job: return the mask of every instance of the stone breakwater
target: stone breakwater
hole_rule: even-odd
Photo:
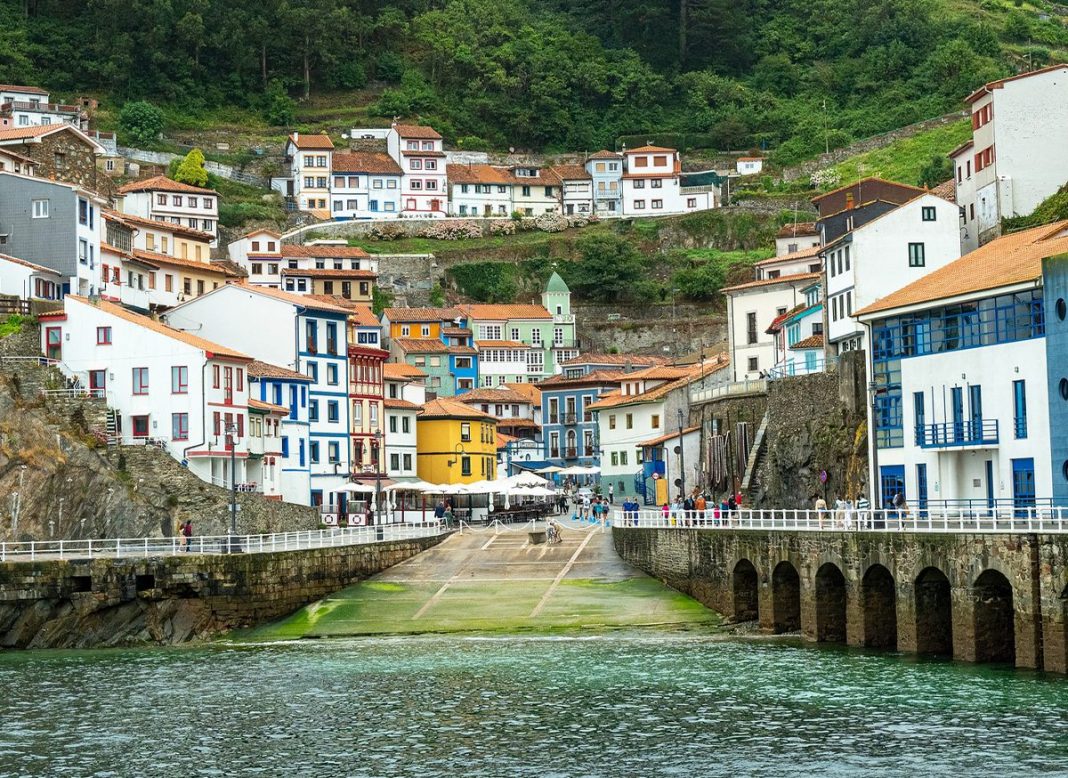
[[[139,559],[56,560],[0,563],[0,648],[85,648],[143,644],[169,645],[213,637],[233,629],[259,625],[285,616],[305,605],[410,558],[439,543],[445,535],[358,545],[260,554],[207,555],[195,554]]]
[[[805,640],[946,656],[969,662],[993,661],[1061,673],[1068,673],[1068,535],[845,532],[804,532],[614,527],[613,540],[617,552],[626,561],[736,621],[757,621],[763,631],[772,633],[800,631]]]

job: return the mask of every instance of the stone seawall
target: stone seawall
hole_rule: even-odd
[[[143,644],[174,644],[211,637],[235,628],[255,626],[284,616],[305,605],[410,558],[440,542],[442,536],[359,545],[259,554],[211,555],[185,555],[139,559],[106,559],[0,563],[0,648],[83,648]]]
[[[1068,536],[1047,534],[984,534],[774,531],[628,528],[614,527],[613,539],[617,552],[627,562],[737,622],[757,620],[764,632],[800,631],[805,640],[950,656],[965,661],[1012,662],[1021,667],[1068,673]]]

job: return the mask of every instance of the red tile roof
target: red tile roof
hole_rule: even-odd
[[[792,283],[817,280],[821,277],[821,273],[801,273],[797,274],[786,275],[771,279],[764,279],[758,280],[723,288],[720,292],[731,292],[766,286],[788,283]]]
[[[215,239],[210,233],[205,232],[170,222],[122,213],[115,215],[119,221],[124,222],[128,225],[133,225],[170,232],[197,240],[200,242],[207,243]]]
[[[476,340],[474,344],[478,350],[489,349],[528,349],[532,346],[520,342],[507,340]]]
[[[831,196],[855,187],[862,189],[865,184],[870,183],[886,185],[904,190],[908,192],[910,189],[913,195],[925,193],[926,189],[898,182],[891,181],[874,176],[870,176],[839,187],[811,198],[809,201],[815,204],[824,199]],[[858,206],[866,200],[860,199],[857,204]]]
[[[332,164],[332,171],[336,173],[346,172],[385,175],[403,175],[403,170],[388,154],[373,152],[338,152],[333,155]]]
[[[136,192],[163,191],[181,193],[219,195],[215,190],[195,186],[179,182],[162,175],[148,178],[128,183],[122,186],[117,190],[118,195]]]
[[[472,319],[483,320],[532,319],[552,319],[552,315],[543,305],[529,304],[469,304],[460,306],[460,310]]]
[[[616,160],[621,159],[622,155],[616,152],[605,150],[601,150],[590,155],[588,159],[594,160],[601,159],[611,159]]]
[[[656,438],[651,439],[639,442],[636,446],[644,448],[649,447],[654,447],[666,442],[680,437],[680,433],[678,430],[665,434]],[[681,431],[682,436],[691,434],[700,430],[700,426],[692,426]]]
[[[373,280],[377,279],[377,274],[369,270],[360,270],[321,268],[310,268],[304,269],[287,267],[281,269],[281,276],[299,276],[313,278],[327,278]]]
[[[10,91],[30,94],[49,95],[48,91],[36,86],[24,86],[8,84],[0,84],[0,91]]]
[[[471,419],[483,421],[497,421],[494,417],[459,401],[455,398],[437,398],[426,403],[419,415],[420,418],[452,418]]]
[[[566,165],[555,165],[550,168],[561,180],[587,180],[591,179],[591,175],[586,169],[584,165],[576,164],[570,164]]]
[[[328,136],[324,134],[300,135],[294,133],[288,138],[298,149],[307,150],[332,150],[335,146]]]
[[[787,224],[780,228],[776,234],[776,238],[787,238],[807,236],[817,236],[819,233],[814,222],[798,222],[800,223]]]
[[[67,295],[64,299],[95,308],[151,331],[221,357],[252,362],[252,358],[240,352],[212,342],[191,333],[176,329],[149,317],[134,313],[119,305],[102,300],[90,302],[87,298],[75,295]]]
[[[572,386],[602,385],[619,384],[623,379],[631,374],[622,370],[598,369],[579,377],[567,377],[562,373],[550,377],[538,382],[537,386],[543,391]]]
[[[668,153],[674,153],[676,149],[651,145],[644,145],[646,146],[637,147],[633,149],[626,149],[624,153],[626,154],[639,153],[661,152]]]
[[[346,314],[350,313],[347,308],[319,300],[307,295],[301,295],[288,292],[279,289],[240,282],[232,285],[245,291],[257,294],[307,309]]]
[[[443,153],[445,152],[434,150],[412,150],[402,149],[400,152],[402,156],[411,157],[426,157],[443,158],[447,156]]]
[[[789,348],[792,350],[798,350],[818,348],[822,348],[824,344],[824,338],[822,334],[815,334],[796,342]]]
[[[283,379],[289,381],[311,382],[313,380],[308,376],[298,372],[258,360],[255,360],[248,365],[247,371],[250,377],[257,378],[268,378]]]
[[[450,183],[469,184],[511,185],[515,183],[514,178],[509,170],[495,167],[487,164],[449,164],[446,169]]]
[[[516,403],[524,403],[528,404],[532,402],[531,398],[527,397],[512,389],[505,387],[487,387],[471,389],[456,397],[460,401],[466,403],[478,402],[507,404]]]
[[[601,353],[586,353],[562,363],[563,367],[574,365],[596,364],[625,366],[629,364],[633,367],[649,366],[665,364],[669,361],[666,357],[653,355],[611,354]]]
[[[754,263],[754,267],[761,267],[783,263],[787,263],[806,259],[817,258],[822,248],[821,246],[813,246],[796,252],[792,252],[781,256],[773,257]]]
[[[438,339],[430,338],[423,339],[409,338],[393,338],[393,343],[406,353],[416,353],[420,354],[431,353],[447,353],[450,347]]]
[[[398,381],[404,380],[406,381],[426,377],[426,372],[419,368],[405,363],[392,362],[388,362],[383,365],[383,375],[384,379]]]
[[[423,407],[409,401],[397,398],[385,398],[382,405],[386,408],[405,410],[419,410]]]
[[[450,321],[459,318],[463,318],[462,312],[457,308],[402,308],[385,308],[383,314],[392,323],[426,323]]]
[[[369,254],[364,250],[358,247],[331,245],[316,245],[282,244],[280,252],[283,257],[337,258],[369,258]]]
[[[930,191],[931,194],[946,200],[952,203],[956,203],[956,188],[954,179],[952,178],[934,187]]]
[[[430,126],[401,124],[396,124],[392,126],[402,138],[411,139],[441,140],[442,136]]]
[[[290,409],[283,406],[277,405],[252,398],[249,398],[248,405],[250,410],[254,410],[263,411],[269,413],[280,414],[286,416],[290,414]]]
[[[220,275],[233,278],[242,278],[239,274],[225,265],[212,262],[178,258],[155,252],[136,249],[132,252],[134,257],[155,266],[166,265],[183,268],[194,271]]]
[[[9,255],[0,253],[0,261],[5,261],[20,265],[30,269],[36,272],[41,272],[50,274],[58,277],[62,277],[62,273],[46,267]]]

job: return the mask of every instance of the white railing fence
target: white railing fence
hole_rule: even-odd
[[[412,539],[436,536],[444,531],[439,522],[433,521],[425,524],[398,524],[247,535],[192,536],[188,540],[184,537],[132,538],[7,542],[0,543],[0,561],[31,561],[52,559],[145,558],[184,554],[264,553],[348,546],[396,540]]]
[[[740,529],[821,532],[863,531],[907,533],[1068,533],[1068,507],[1019,507],[1005,506],[985,509],[941,508],[898,510],[855,509],[849,510],[791,510],[787,509],[722,511],[710,508],[703,512],[681,510],[644,509],[633,511],[613,511],[612,526],[622,528],[631,527],[650,528],[732,530]]]

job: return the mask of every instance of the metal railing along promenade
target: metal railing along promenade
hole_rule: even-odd
[[[614,510],[611,524],[616,527],[729,530],[767,530],[813,532],[867,531],[905,533],[1068,533],[1068,507],[1002,506],[993,508],[973,509],[949,507],[901,510],[854,509],[850,510],[793,510],[785,509],[720,511],[710,508],[703,512],[682,510],[670,511],[644,509],[635,511]]]
[[[392,524],[248,535],[191,536],[187,545],[185,537],[124,538],[10,542],[0,543],[0,561],[22,561],[112,558],[144,558],[186,554],[264,553],[339,547],[436,536],[444,532],[438,521],[425,524]]]

